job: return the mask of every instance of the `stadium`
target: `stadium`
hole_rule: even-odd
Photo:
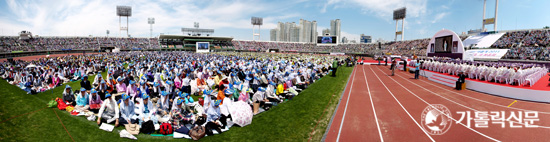
[[[474,1],[467,4],[484,5],[475,8],[479,18],[461,18],[460,8],[470,9],[458,3],[444,4],[427,0],[390,2],[366,1],[329,1],[324,4],[312,4],[308,2],[218,1],[201,3],[172,1],[138,1],[109,3],[105,1],[77,2],[60,1],[50,5],[36,1],[30,3],[7,0],[1,3],[0,24],[3,28],[0,39],[0,141],[286,141],[547,141],[550,137],[550,73],[550,27],[525,24],[510,28],[511,7],[518,2],[502,1],[494,0]],[[304,8],[320,10],[321,15],[303,13],[298,15],[312,20],[299,19],[296,15],[276,15]],[[20,11],[32,5],[42,9],[42,14]],[[355,36],[344,31],[368,31],[370,35]],[[81,20],[80,15],[91,21],[107,21],[103,26]],[[68,25],[55,17],[68,17]],[[535,5],[550,3],[542,1],[529,1]],[[276,20],[299,20],[299,22],[276,22]],[[70,36],[70,30],[83,30]],[[31,21],[27,15],[38,15]],[[73,19],[80,19],[76,24],[69,22]],[[36,26],[44,23],[60,25]],[[459,13],[448,7],[458,7]],[[507,21],[508,27],[499,25]],[[183,18],[185,22],[174,20]],[[469,27],[458,28],[462,24]]]

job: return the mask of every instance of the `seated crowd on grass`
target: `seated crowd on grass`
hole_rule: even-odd
[[[333,60],[331,56],[287,54],[226,53],[208,54],[200,54],[185,52],[128,52],[124,53],[113,53],[45,58],[28,62],[24,61],[6,62],[1,63],[0,75],[11,84],[16,85],[31,94],[54,88],[68,82],[81,80],[79,89],[66,85],[62,99],[68,105],[74,106],[74,112],[84,114],[88,117],[97,116],[93,121],[97,121],[98,125],[102,123],[109,123],[118,126],[125,124],[141,124],[150,120],[155,124],[167,123],[171,124],[174,130],[183,127],[191,128],[197,126],[205,126],[207,135],[212,135],[213,131],[220,133],[224,130],[229,129],[228,123],[231,119],[230,111],[232,103],[242,101],[250,105],[254,114],[270,109],[272,106],[290,99],[329,72]],[[88,81],[88,75],[93,76],[92,82]],[[192,95],[199,96],[199,100],[193,99]]]

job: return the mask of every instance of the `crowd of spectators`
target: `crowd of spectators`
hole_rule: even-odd
[[[0,37],[0,52],[25,51],[41,51],[52,50],[75,49],[97,49],[100,47],[119,47],[122,49],[130,49],[134,48],[151,49],[160,48],[157,38],[129,38],[107,37],[38,37],[26,40],[22,40],[15,36],[7,36],[3,37]]]
[[[384,49],[387,51],[384,53],[389,53],[393,55],[425,55],[426,53],[426,49],[429,43],[429,39],[420,39],[416,40],[413,40],[397,42],[394,42],[386,44]]]
[[[358,44],[352,43],[348,44],[326,45],[318,45],[314,43],[283,42],[261,41],[249,41],[233,40],[232,42],[236,50],[259,51],[266,51],[269,49],[277,49],[281,51],[292,52],[305,52],[328,53],[332,52],[349,53],[372,54],[384,53],[388,53],[402,55],[417,55],[426,54],[425,50],[428,44],[429,39],[420,39],[418,40],[414,40],[399,42],[394,42],[384,43],[379,46],[377,43],[368,43],[370,44],[362,43]]]
[[[249,51],[258,51],[263,52],[272,49],[278,49],[279,51],[294,52],[309,52],[324,53],[337,52],[348,53],[371,54],[413,55],[425,55],[429,40],[429,38],[415,40],[392,42],[388,42],[380,44],[374,43],[366,44],[362,43],[356,44],[318,45],[314,43],[285,42],[263,41],[256,41],[234,40],[225,44],[216,44],[222,48]],[[57,50],[68,49],[96,49],[100,47],[119,47],[122,49],[153,49],[160,48],[158,38],[128,38],[106,37],[40,37],[27,40],[21,40],[15,37],[0,37],[0,52]],[[506,59],[536,60],[549,60],[550,54],[547,47],[550,46],[550,32],[546,29],[541,30],[528,30],[508,32],[505,34],[490,47],[494,48],[511,49],[504,57]],[[176,45],[172,47],[178,47],[183,48],[183,45]],[[461,36],[464,40],[467,36]]]
[[[516,31],[512,32],[508,32],[501,37],[500,39],[495,42],[492,46],[496,48],[509,48],[513,46],[516,46],[520,44],[524,37],[528,32],[529,31]]]
[[[550,60],[550,54],[548,50],[550,35],[549,31],[545,29],[546,30],[538,30],[520,31],[508,32],[504,35],[491,46],[497,48],[510,49],[503,58],[506,59],[532,60],[543,60],[547,61]]]

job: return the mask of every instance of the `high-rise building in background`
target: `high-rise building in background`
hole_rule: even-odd
[[[312,27],[310,33],[311,31],[311,36],[309,37],[311,42],[317,42],[317,38],[318,34],[317,29],[317,23],[314,19],[314,21],[312,21],[311,25]],[[306,38],[308,37],[303,37]]]
[[[277,39],[277,29],[271,29],[270,32],[270,41],[276,41]]]
[[[270,30],[270,36],[274,36],[275,37],[270,37],[271,41],[297,42],[316,42],[318,33],[317,32],[317,22],[315,21],[309,21],[301,19],[300,20],[297,26],[295,22],[290,23],[290,22],[283,23],[278,21],[277,28],[275,29]]]
[[[330,35],[334,36],[338,36],[337,37],[338,42],[342,37],[341,36],[341,24],[340,19],[334,19],[336,20],[331,20],[330,23]]]

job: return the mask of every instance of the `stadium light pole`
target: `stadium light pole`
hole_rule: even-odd
[[[484,0],[483,7],[483,11],[482,22],[482,26],[481,30],[484,31],[485,26],[485,22],[483,20],[485,19],[486,11],[486,1],[488,0]]]
[[[484,0],[483,7],[482,26],[481,30],[484,31],[485,31],[485,25],[488,25],[493,24],[494,28],[494,31],[497,31],[498,11],[498,1],[500,0],[495,0],[495,14],[493,18],[485,18],[486,16],[486,0]]]
[[[151,18],[153,17],[149,18],[148,19],[148,24],[150,24],[150,38],[152,38],[152,32],[153,30],[152,25],[155,24],[155,18]]]
[[[403,42],[404,38],[404,23],[406,15],[406,7],[402,7],[404,8],[401,8],[394,10],[393,15],[393,20],[397,21],[396,22],[396,28],[395,37],[394,41],[397,41],[397,36],[400,35],[401,35],[401,39]],[[401,20],[402,24],[402,28],[401,31],[398,31],[398,21]]]
[[[494,23],[494,31],[497,31],[497,22],[498,8],[498,1],[500,0],[496,0],[495,10]]]
[[[119,16],[119,26],[120,30],[119,31],[119,35],[120,35],[122,30],[125,30],[127,33],[127,37],[129,37],[129,17],[133,16],[132,15],[132,7],[128,6],[118,6],[116,7],[117,11],[117,16]],[[127,26],[125,27],[121,27],[121,19],[122,17],[126,17],[127,21]]]
[[[260,33],[261,27],[263,24],[263,18],[259,17],[251,17],[251,23],[253,26],[253,40],[256,40],[256,35],[258,38],[258,40],[261,40]],[[258,26],[258,33],[255,32],[255,26]]]

